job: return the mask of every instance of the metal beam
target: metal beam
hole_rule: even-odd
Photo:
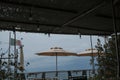
[[[34,25],[39,26],[37,25],[42,26],[55,27],[55,28],[59,27],[57,28],[61,28],[61,25],[51,24],[43,24],[35,22],[21,21],[12,20],[0,19],[1,22],[5,22],[14,23],[23,24]],[[66,27],[69,27],[74,28],[80,30],[78,29],[87,30],[96,31],[108,33],[111,33],[113,31],[108,31],[104,30],[100,29],[102,30],[98,29],[85,27],[77,26],[76,26],[67,25]]]
[[[111,0],[112,11],[113,21],[113,27],[115,35],[115,46],[116,54],[117,58],[116,56],[117,60],[117,72],[116,77],[117,75],[117,80],[119,80],[120,78],[120,70],[119,72],[120,68],[120,57],[119,48],[118,41],[118,37],[117,32],[118,34],[117,27],[116,21],[117,23],[116,18],[116,13],[114,4],[114,0]]]
[[[99,14],[94,16],[99,17],[109,19],[113,19],[113,17],[111,16],[106,15],[102,14]],[[120,17],[116,17],[117,20],[120,20]]]
[[[78,12],[74,10],[70,10],[57,8],[48,7],[44,7],[39,5],[31,4],[20,2],[20,3],[16,1],[14,1],[6,0],[8,1],[4,0],[0,0],[0,4],[2,4],[2,3],[7,5],[10,4],[14,6],[28,7],[31,8],[39,8],[53,11],[56,11],[68,13],[74,13],[74,14],[78,13]]]
[[[74,17],[70,20],[63,24],[62,26],[64,26],[68,25],[72,23],[80,18],[85,16],[98,8],[104,5],[106,3],[104,1],[94,7],[89,9],[89,10],[86,11],[82,13],[80,13],[76,16]]]
[[[0,18],[0,21],[3,22],[7,22],[14,23],[23,24],[36,25],[46,26],[59,27],[61,25],[48,24],[43,24],[36,22],[35,22],[31,21],[33,22],[29,21],[31,22],[25,21],[19,21],[15,20],[3,19]]]
[[[93,31],[107,32],[110,33],[114,31],[106,31],[106,30],[102,30],[102,29],[89,28],[89,27],[81,27],[81,26],[69,26],[69,27],[72,27],[72,28],[83,29],[83,30],[92,30]],[[67,25],[68,26],[68,25]]]

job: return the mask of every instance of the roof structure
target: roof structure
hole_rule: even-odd
[[[120,32],[120,1],[118,0],[113,0],[113,5],[115,9],[115,18],[116,22],[114,23],[113,20],[112,0],[0,0],[0,30],[7,30],[14,31],[12,30],[23,32],[43,33],[46,33],[51,34],[49,33],[56,34],[70,34],[92,35],[109,35],[113,33],[114,33],[114,25],[115,23],[116,24],[117,30],[117,32]]]

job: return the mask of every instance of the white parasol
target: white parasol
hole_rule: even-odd
[[[58,72],[57,65],[57,56],[76,56],[78,54],[71,52],[69,52],[62,49],[64,48],[56,47],[52,47],[54,48],[50,48],[50,50],[44,52],[36,53],[37,55],[42,56],[56,56],[56,78],[58,75],[57,70]]]

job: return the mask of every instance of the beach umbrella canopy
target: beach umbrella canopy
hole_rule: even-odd
[[[57,70],[58,72],[57,65],[57,56],[77,56],[77,54],[73,52],[65,51],[63,48],[59,47],[54,47],[50,48],[50,50],[44,52],[36,53],[37,55],[42,56],[56,56],[56,78],[58,75]]]
[[[63,50],[63,48],[59,47],[53,47],[51,48],[50,49],[50,50],[38,53],[36,53],[37,55],[42,56],[42,55],[45,56],[57,56],[55,55],[60,56],[76,56],[76,53]]]
[[[81,56],[94,56],[103,55],[103,52],[99,53],[97,49],[86,49],[86,50],[76,55]]]
[[[93,66],[93,73],[95,73],[94,58],[96,56],[102,56],[103,54],[103,52],[100,52],[96,49],[86,49],[86,50],[76,55],[81,56],[91,56],[92,57],[91,62],[91,63]]]

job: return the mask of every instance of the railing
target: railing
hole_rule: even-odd
[[[74,78],[74,80],[78,78],[80,79],[78,80],[88,80],[89,78],[94,76],[97,72],[96,69],[94,74],[92,69],[86,69],[84,70],[68,70],[58,71],[58,76],[56,79],[55,74],[56,71],[52,71],[40,72],[33,72],[25,73],[26,77],[26,80],[57,80],[55,79],[64,80],[73,80]],[[82,78],[86,78],[87,79],[82,79]]]

